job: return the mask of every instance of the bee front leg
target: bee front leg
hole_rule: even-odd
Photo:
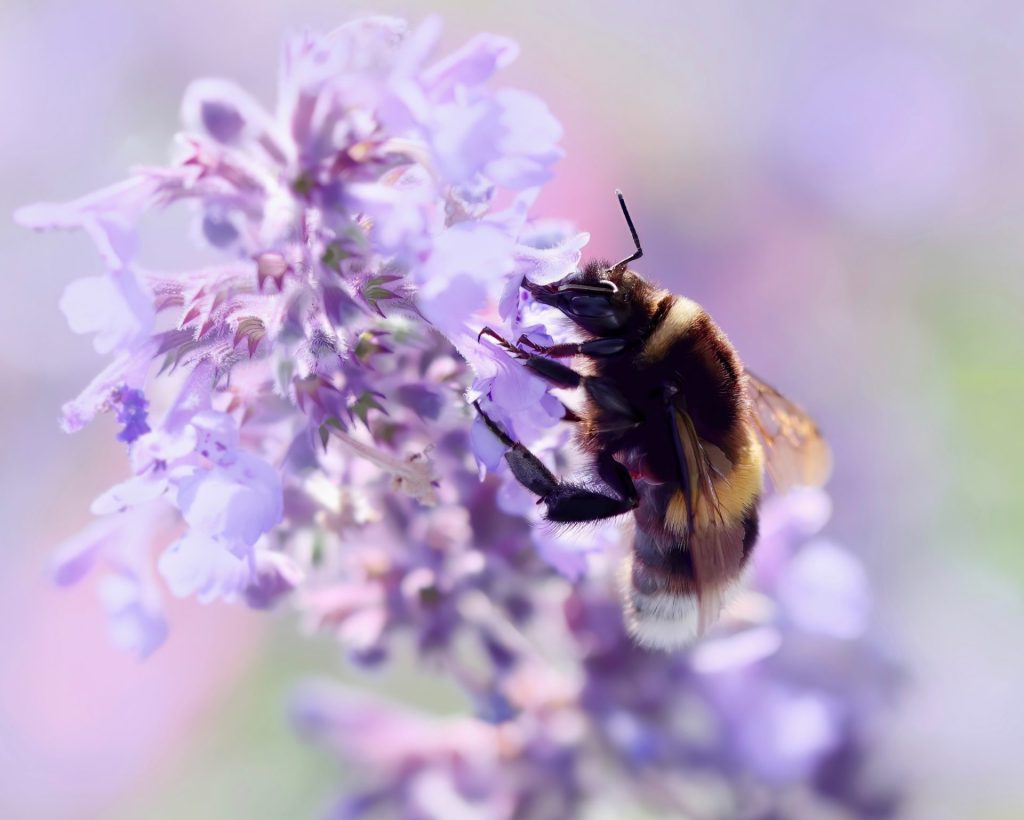
[[[610,455],[600,458],[597,465],[599,477],[616,495],[558,479],[532,452],[514,440],[492,419],[483,411],[478,402],[474,402],[474,406],[489,429],[508,448],[505,458],[514,476],[524,487],[537,496],[547,507],[547,519],[554,522],[565,523],[594,521],[612,517],[632,511],[639,503],[636,488],[626,468],[614,460]]]
[[[575,389],[580,385],[583,377],[571,368],[550,358],[529,353],[513,345],[492,329],[485,326],[478,335],[478,340],[485,335],[495,340],[497,344],[514,357],[522,361],[523,365],[534,373],[557,387]]]
[[[538,354],[552,358],[564,358],[580,355],[595,358],[602,358],[614,356],[623,352],[629,347],[629,343],[626,339],[610,337],[598,338],[579,343],[566,343],[547,346],[539,345],[529,339],[527,335],[523,333],[517,341],[516,346],[520,350],[524,347],[528,347]]]

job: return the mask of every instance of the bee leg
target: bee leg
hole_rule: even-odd
[[[598,475],[617,496],[560,480],[531,452],[521,444],[515,441],[492,419],[483,411],[478,402],[473,403],[487,427],[509,448],[504,456],[513,474],[522,485],[546,504],[548,521],[569,523],[592,521],[616,516],[634,510],[639,503],[637,491],[627,470],[609,455],[598,460]]]
[[[485,326],[478,335],[478,340],[486,335],[494,339],[500,347],[516,358],[522,360],[523,365],[542,378],[558,387],[573,389],[578,387],[582,380],[582,376],[567,366],[556,361],[545,357],[528,353],[513,345],[491,328]]]
[[[553,359],[538,355],[526,354],[523,365],[537,375],[557,387],[572,389],[577,388],[584,381],[584,377],[571,368]]]
[[[592,339],[581,343],[569,343],[547,346],[537,345],[524,334],[516,341],[517,348],[527,347],[539,354],[552,358],[563,358],[581,355],[596,358],[610,357],[621,353],[627,349],[629,342],[625,339],[610,337]]]
[[[630,512],[639,505],[639,496],[628,470],[610,455],[600,457],[597,466],[598,476],[615,495],[565,482],[560,483],[554,493],[543,499],[547,506],[547,519],[553,522],[572,523],[601,520]]]
[[[539,458],[509,436],[504,429],[481,408],[479,401],[474,401],[473,405],[488,428],[508,449],[504,456],[517,480],[525,487],[543,500],[558,489],[559,481],[544,465]]]
[[[477,339],[478,343],[484,335],[491,338],[503,349],[515,358],[524,358],[529,355],[525,353],[516,346],[507,341],[504,337],[489,327],[484,327],[478,334]]]
[[[585,376],[553,358],[537,354],[531,354],[511,346],[503,340],[503,346],[509,345],[506,349],[514,351],[513,355],[522,361],[523,366],[556,387],[568,389],[573,389],[594,380]],[[581,351],[577,349],[589,344],[589,342],[582,345],[575,345],[556,346],[551,349],[556,351],[556,355],[578,355]],[[574,347],[574,352],[567,354],[558,352],[561,347]],[[594,340],[599,341],[620,341],[618,340]],[[490,329],[485,328],[481,335]]]
[[[597,377],[586,377],[583,381],[584,389],[588,396],[600,409],[602,418],[605,426],[610,424],[617,429],[626,429],[637,426],[643,422],[642,414],[634,408],[625,395],[612,381]]]

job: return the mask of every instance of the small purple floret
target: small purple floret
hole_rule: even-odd
[[[130,444],[143,435],[152,431],[148,423],[148,409],[149,404],[142,390],[131,388],[123,388],[117,392],[115,399],[117,407],[117,421],[125,426],[117,435],[118,440]]]

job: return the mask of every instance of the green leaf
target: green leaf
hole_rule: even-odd
[[[340,242],[335,241],[329,244],[326,248],[321,258],[321,262],[324,266],[333,270],[337,271],[341,262],[351,256],[342,246]]]
[[[307,173],[303,173],[292,182],[292,188],[293,192],[302,197],[308,197],[312,191],[314,186],[314,181],[311,175]]]
[[[375,409],[387,416],[387,411],[376,399],[382,394],[376,394],[369,391],[364,391],[354,403],[349,408],[350,413],[359,418],[364,424],[368,426],[368,417],[369,411]]]

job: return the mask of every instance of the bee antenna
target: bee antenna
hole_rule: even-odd
[[[635,252],[630,256],[617,263],[612,269],[618,269],[642,257],[643,253],[638,234],[630,215],[621,190],[616,189],[616,194],[623,214],[631,234],[635,247]]]

